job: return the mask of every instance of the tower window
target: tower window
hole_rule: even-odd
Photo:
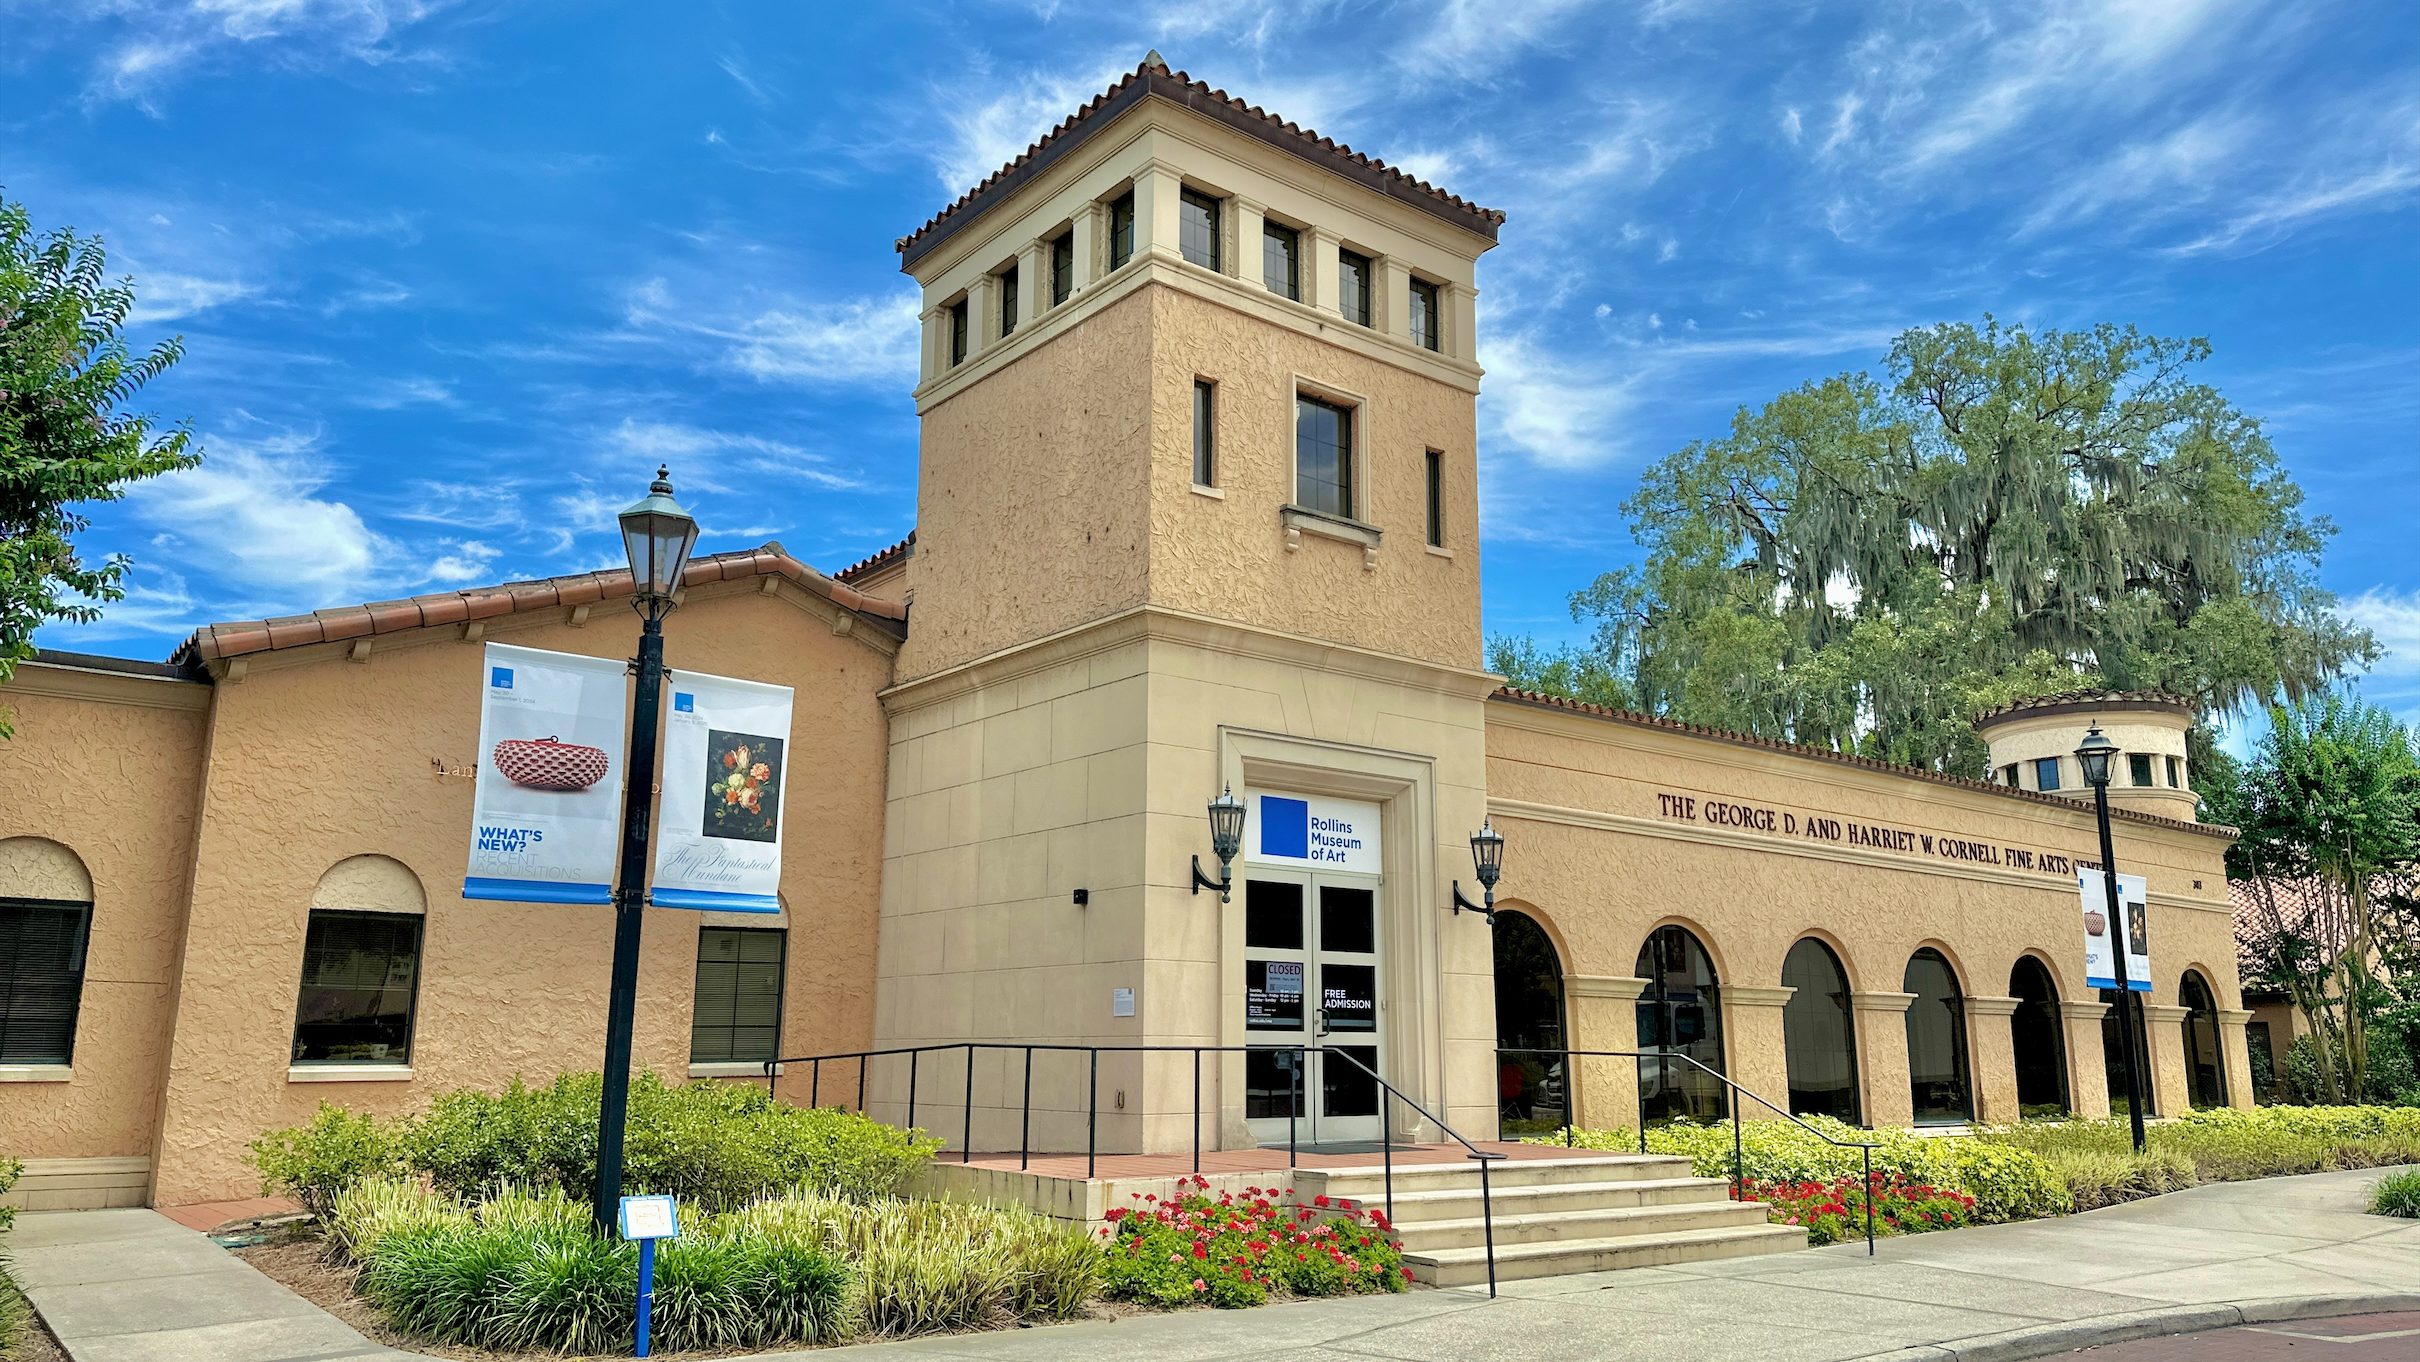
[[[2150,754],[2136,753],[2127,754],[2130,784],[2136,787],[2150,787],[2154,784],[2152,760]]]
[[[1135,229],[1135,198],[1130,190],[1111,201],[1109,208],[1109,266],[1112,271],[1122,266],[1133,256]]]
[[[1440,350],[1439,303],[1439,290],[1436,285],[1415,278],[1410,282],[1409,301],[1409,315],[1411,338],[1415,344],[1432,351]]]
[[[2060,787],[2060,763],[2058,757],[2046,757],[2035,760],[2036,788],[2042,791],[2057,791]]]
[[[1339,251],[1339,310],[1345,319],[1366,326],[1371,325],[1371,282],[1372,262],[1368,257],[1348,251]]]
[[[1020,267],[1012,265],[998,277],[1000,302],[999,333],[1004,337],[1012,333],[1017,325],[1020,302]]]
[[[1344,519],[1354,519],[1353,450],[1353,409],[1298,394],[1297,411],[1297,483],[1296,502],[1301,508]]]
[[[1221,205],[1219,201],[1201,193],[1188,189],[1180,192],[1179,229],[1180,254],[1189,262],[1215,271],[1220,268]]]
[[[1050,298],[1053,306],[1064,304],[1072,294],[1074,270],[1074,235],[1071,229],[1050,242]]]
[[[962,298],[949,307],[949,362],[952,368],[962,364],[968,356],[969,346],[969,301]]]
[[[2178,757],[2172,755],[2165,758],[2165,772],[2167,785],[2172,788],[2182,788],[2181,763]]]
[[[2003,783],[2009,788],[2021,788],[2019,766],[2013,762],[2001,767],[2001,775]]]
[[[1431,448],[1425,454],[1426,522],[1426,543],[1433,547],[1444,547],[1444,540],[1442,469],[1443,453]]]
[[[1269,290],[1289,299],[1300,301],[1300,233],[1295,229],[1264,219],[1263,246],[1264,281]]]
[[[1196,379],[1193,388],[1193,449],[1192,480],[1196,486],[1211,487],[1216,485],[1215,436],[1215,384],[1208,380]]]

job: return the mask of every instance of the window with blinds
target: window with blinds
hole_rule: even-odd
[[[71,1062],[92,905],[79,902],[0,898],[0,1064],[65,1065]]]
[[[778,1057],[786,934],[783,929],[705,928],[700,930],[692,1035],[691,1064],[764,1062]]]
[[[293,1064],[405,1064],[409,1062],[423,919],[416,915],[314,909],[309,918],[292,1054]]]

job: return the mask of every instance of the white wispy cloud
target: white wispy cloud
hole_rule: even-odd
[[[2420,726],[2420,587],[2397,588],[2379,584],[2342,603],[2344,616],[2374,634],[2382,653],[2360,685],[2364,697],[2395,711],[2405,724]]]
[[[318,602],[361,599],[390,573],[398,546],[372,530],[351,504],[328,494],[336,474],[316,432],[267,432],[248,439],[205,433],[202,464],[134,486],[127,499],[142,520],[174,539],[182,556],[209,567],[213,577],[247,590],[273,592],[285,599]]]
[[[211,309],[259,295],[262,291],[258,284],[232,278],[210,278],[161,270],[142,272],[136,279],[136,301],[126,320],[133,325],[155,325],[196,315]]]
[[[630,291],[624,316],[634,337],[668,335],[706,344],[708,364],[770,383],[893,385],[912,382],[917,371],[921,329],[917,294],[908,288],[877,297],[822,299],[780,295],[752,303],[678,296],[666,278],[651,278]]]
[[[453,5],[455,0],[100,0],[89,4],[59,8],[57,19],[109,24],[121,35],[108,43],[95,62],[86,90],[88,100],[127,100],[158,113],[156,100],[163,87],[238,56],[289,66],[340,60],[373,64],[428,56],[410,42],[411,30]]]
[[[830,490],[860,490],[867,483],[831,469],[826,459],[799,445],[750,433],[732,432],[670,422],[625,418],[603,442],[610,452],[640,464],[655,462],[673,466],[687,477],[723,491],[744,480],[723,478],[726,473],[772,475],[798,479]]]

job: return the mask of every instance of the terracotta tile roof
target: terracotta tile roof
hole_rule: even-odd
[[[1081,143],[1088,135],[1145,98],[1157,97],[1212,118],[1244,134],[1301,157],[1398,200],[1424,210],[1493,241],[1506,214],[1476,205],[1410,174],[1178,72],[1171,73],[1155,53],[1109,88],[1086,103],[1027,149],[896,244],[907,266],[989,205],[986,200],[1007,195]]]
[[[849,583],[891,566],[912,554],[918,536],[912,529],[904,539],[832,574],[835,581]]]
[[[463,589],[269,619],[211,624],[198,629],[170,658],[173,665],[205,663],[266,651],[487,619],[528,610],[581,605],[626,598],[633,592],[631,572],[621,569]],[[780,576],[870,620],[898,636],[904,636],[906,612],[903,606],[866,596],[791,557],[777,542],[759,548],[692,558],[685,569],[683,586],[771,575]]]
[[[2101,691],[2080,689],[2017,700],[1979,714],[1974,721],[1980,725],[2013,718],[2042,716],[2099,709],[2165,709],[2191,716],[2198,712],[2190,698],[2165,691]]]
[[[2090,807],[2065,797],[2020,789],[1989,781],[1941,774],[1917,767],[1689,723],[1659,716],[1602,706],[1558,696],[1506,686],[1493,693],[1492,699],[1562,710],[1593,717],[1872,770],[1896,776],[2074,810]],[[2122,808],[2112,808],[2113,819],[2231,839],[2237,832],[2226,826],[2173,819]]]

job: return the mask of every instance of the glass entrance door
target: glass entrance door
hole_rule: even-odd
[[[1268,1144],[1286,1140],[1291,1113],[1297,1139],[1306,1144],[1377,1140],[1380,1136],[1380,1088],[1374,1076],[1384,1072],[1378,885],[1365,877],[1260,874],[1245,883],[1245,1027],[1247,1044],[1314,1047],[1306,1056],[1273,1049],[1246,1055],[1246,1119],[1255,1136]]]

